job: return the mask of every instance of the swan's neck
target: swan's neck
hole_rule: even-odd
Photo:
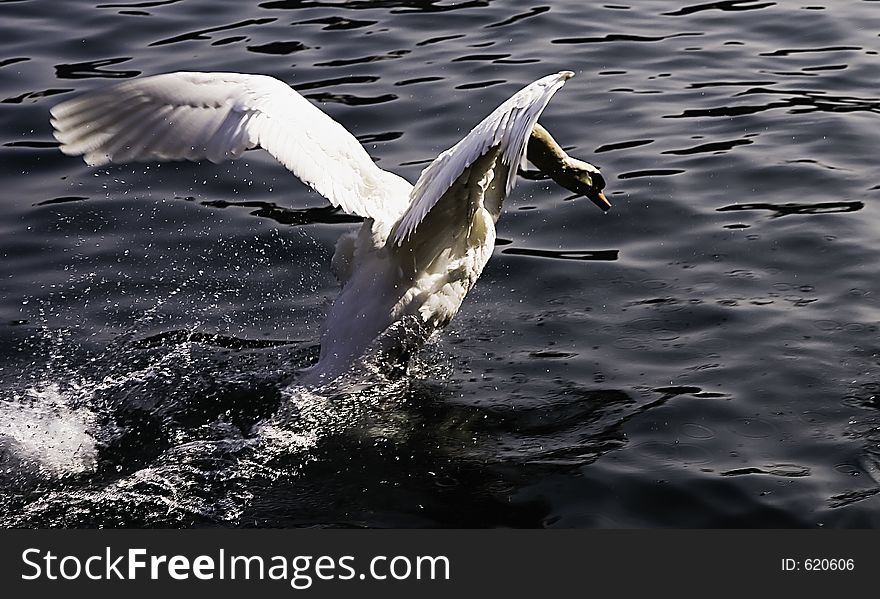
[[[544,127],[536,123],[532,130],[527,147],[527,159],[542,171],[552,177],[564,171],[570,158]]]

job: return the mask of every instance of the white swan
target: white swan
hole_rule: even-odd
[[[261,146],[336,207],[367,219],[359,230],[340,237],[331,264],[343,288],[327,315],[322,335],[319,362],[304,373],[303,383],[320,384],[337,378],[373,344],[386,348],[419,344],[431,332],[445,326],[458,311],[463,300],[480,275],[494,248],[495,228],[503,200],[515,185],[518,167],[528,151],[528,159],[562,185],[591,199],[604,210],[611,206],[601,191],[605,183],[595,166],[569,157],[536,121],[552,96],[574,73],[563,71],[532,82],[498,107],[455,146],[439,155],[422,173],[415,185],[376,166],[360,143],[346,129],[284,83],[269,76],[228,73],[177,72],[128,81],[57,105],[50,110],[55,133],[64,154],[83,155],[88,165],[149,160],[208,160],[215,162],[236,158],[249,148]]]

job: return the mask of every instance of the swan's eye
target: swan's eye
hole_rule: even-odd
[[[601,190],[605,188],[606,184],[604,178],[598,170],[594,173],[591,173],[592,181],[593,181],[593,185],[597,190]]]

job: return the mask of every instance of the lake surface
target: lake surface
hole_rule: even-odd
[[[0,522],[3,526],[462,527],[871,527],[880,526],[880,261],[880,56],[880,2],[848,0],[589,3],[569,1],[264,1],[167,0],[128,2],[0,1],[0,199]],[[499,222],[496,253],[455,320],[416,357],[406,377],[387,381],[365,368],[350,390],[326,396],[287,386],[299,368],[316,361],[322,317],[339,290],[328,266],[337,237],[358,226],[259,150],[229,164],[150,163],[93,169],[58,152],[47,117],[51,105],[131,77],[179,70],[265,73],[286,81],[353,132],[382,167],[415,181],[423,167],[522,85],[563,68],[577,72],[551,102],[541,121],[572,154],[602,166],[613,208],[607,215],[551,182],[521,177]]]

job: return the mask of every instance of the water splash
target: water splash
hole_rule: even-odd
[[[78,405],[82,390],[75,385],[65,390],[57,383],[47,383],[28,389],[24,395],[0,402],[0,466],[5,474],[14,474],[19,477],[34,477],[57,479],[93,471],[97,461],[96,416],[88,407]]]

